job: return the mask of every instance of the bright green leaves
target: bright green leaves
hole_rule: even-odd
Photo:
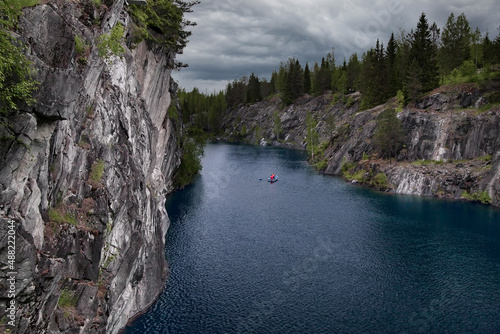
[[[37,4],[37,0],[3,0],[0,4],[0,112],[5,113],[11,110],[17,110],[19,101],[24,101],[29,105],[35,102],[32,96],[38,85],[38,84],[33,78],[35,72],[30,61],[28,61],[22,52],[22,47],[15,44],[20,44],[12,38],[9,31],[14,28],[21,14],[21,9],[27,6]]]
[[[111,56],[115,55],[120,57],[125,53],[125,49],[121,43],[122,38],[124,33],[124,28],[122,24],[119,23],[114,26],[110,32],[102,35],[97,38],[98,55],[106,61],[110,60]]]

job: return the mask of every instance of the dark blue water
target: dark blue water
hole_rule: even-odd
[[[229,333],[500,333],[500,210],[468,203],[383,194],[346,183],[337,178],[316,173],[306,164],[303,152],[280,149],[219,144],[207,146],[201,174],[191,186],[173,195],[166,205],[172,222],[167,237],[166,255],[171,271],[164,292],[151,309],[127,328],[125,333],[184,333],[188,334]],[[265,181],[274,171],[280,179],[274,185]]]

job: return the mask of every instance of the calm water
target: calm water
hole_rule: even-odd
[[[500,333],[500,210],[474,204],[383,194],[345,183],[337,178],[316,173],[306,164],[304,152],[280,149],[218,144],[206,146],[203,170],[192,186],[173,195],[166,204],[172,222],[167,237],[166,254],[171,270],[164,292],[151,309],[127,328],[126,333],[184,333],[188,334],[233,333]],[[274,185],[265,181],[274,171],[280,179]]]

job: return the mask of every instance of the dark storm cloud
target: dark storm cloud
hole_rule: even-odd
[[[264,0],[245,1],[237,0],[202,0],[202,3],[193,7],[194,12],[188,15],[189,20],[197,22],[197,26],[192,28],[192,35],[183,55],[178,55],[178,60],[187,63],[189,67],[173,74],[174,78],[180,85],[188,90],[197,87],[209,93],[223,89],[228,82],[254,73],[260,77],[269,79],[272,71],[277,69],[281,61],[286,62],[288,58],[295,57],[304,65],[307,61],[311,67],[335,47],[335,60],[340,63],[356,51],[359,55],[374,45],[378,37],[385,45],[392,31],[397,36],[401,29],[409,30],[415,28],[420,14],[425,11],[429,23],[436,22],[439,28],[443,28],[450,13],[454,12],[456,16],[465,13],[473,29],[478,26],[484,34],[488,30],[492,36],[496,36],[500,18],[497,0],[452,0],[445,3],[426,0],[415,1],[399,0],[355,0],[347,1],[313,0],[309,1],[289,0],[274,1]]]

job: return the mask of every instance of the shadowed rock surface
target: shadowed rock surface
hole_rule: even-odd
[[[94,40],[120,22],[130,30],[130,19],[121,0],[95,10],[90,3],[56,1],[26,9],[19,25],[19,38],[27,44],[29,57],[35,64],[40,88],[35,97],[38,103],[15,114],[2,115],[0,155],[0,200],[1,232],[0,251],[2,259],[7,258],[7,222],[14,219],[16,232],[16,296],[17,308],[15,324],[17,333],[117,333],[129,319],[152,303],[163,287],[167,272],[164,254],[164,238],[169,222],[164,205],[166,193],[172,190],[172,176],[180,161],[176,130],[167,115],[172,94],[177,88],[170,78],[174,54],[160,47],[150,47],[144,42],[132,47],[129,43],[123,58],[114,56],[108,64],[98,57]],[[75,51],[75,39],[77,35],[88,44],[85,59]],[[5,311],[7,285],[1,283],[0,292],[1,311]],[[4,283],[10,270],[3,266],[1,274]]]

